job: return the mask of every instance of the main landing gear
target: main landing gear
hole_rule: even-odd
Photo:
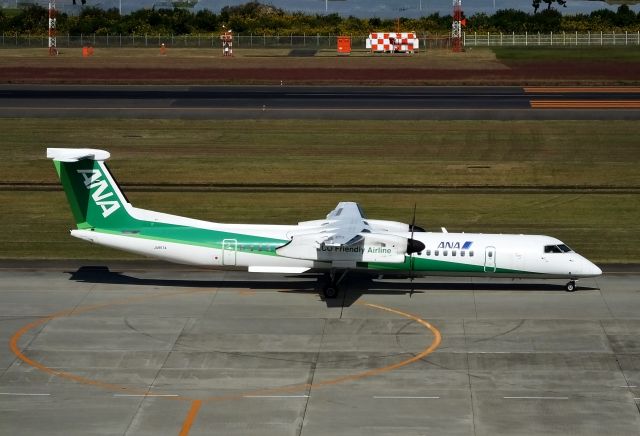
[[[340,290],[338,286],[341,281],[343,280],[347,273],[347,270],[343,271],[339,277],[336,277],[336,271],[332,269],[329,273],[325,274],[324,282],[322,288],[323,295],[327,299],[333,299],[337,297]]]
[[[576,288],[576,280],[570,280],[565,286],[566,291],[569,292],[574,292]]]

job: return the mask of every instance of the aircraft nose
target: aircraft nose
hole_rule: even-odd
[[[599,276],[602,274],[602,270],[597,266],[591,262],[586,260],[586,264],[584,270],[585,274],[589,276]]]

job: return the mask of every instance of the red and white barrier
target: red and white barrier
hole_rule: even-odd
[[[379,32],[377,33],[371,33],[366,41],[366,48],[370,49],[373,52],[405,52],[412,53],[419,50],[419,39],[416,37],[415,32],[399,32],[401,33],[387,32],[385,33]]]

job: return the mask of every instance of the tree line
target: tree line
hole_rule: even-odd
[[[292,12],[256,2],[251,2],[238,6],[224,7],[219,14],[206,10],[194,12],[184,8],[164,9],[142,9],[120,17],[117,9],[105,10],[93,7],[83,7],[79,15],[57,14],[57,28],[59,34],[170,34],[179,35],[217,33],[221,31],[223,25],[237,33],[248,34],[342,34],[363,35],[375,31],[393,31],[399,26],[402,31],[415,31],[421,34],[445,34],[451,30],[452,16],[437,13],[415,19],[409,18],[394,19],[345,17],[335,14],[307,14],[300,12]],[[640,16],[624,4],[615,11],[603,9],[586,14],[564,15],[551,6],[553,2],[563,7],[565,0],[542,0],[548,6],[540,8],[540,0],[534,0],[535,11],[531,13],[513,9],[498,10],[493,14],[478,13],[468,17],[466,31],[474,32],[531,33],[565,32],[640,31]],[[31,5],[12,14],[0,9],[0,33],[43,35],[47,33],[48,21],[48,10],[38,5]]]

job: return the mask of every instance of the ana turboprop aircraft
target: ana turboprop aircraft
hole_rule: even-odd
[[[70,232],[72,236],[97,244],[167,261],[204,267],[247,267],[250,272],[295,273],[325,271],[328,279],[322,290],[327,298],[337,296],[339,283],[347,271],[362,270],[383,274],[464,276],[568,279],[566,291],[575,291],[576,279],[601,275],[601,269],[557,239],[548,236],[462,233],[430,232],[406,223],[366,218],[357,203],[341,202],[323,219],[288,225],[223,224],[187,218],[136,208],[129,203],[104,162],[111,156],[107,151],[92,149],[49,148],[46,155],[53,160],[78,227]]]

